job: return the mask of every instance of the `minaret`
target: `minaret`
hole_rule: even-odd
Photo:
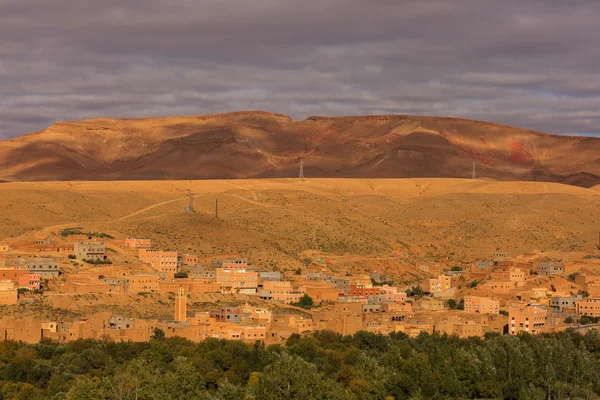
[[[475,166],[475,162],[473,162],[472,178],[472,180],[476,180],[476,173]]]
[[[175,321],[180,322],[186,322],[187,319],[186,314],[186,298],[185,291],[183,287],[179,287],[176,299],[175,308]]]
[[[299,175],[299,179],[304,180],[303,163],[303,159],[301,159]]]

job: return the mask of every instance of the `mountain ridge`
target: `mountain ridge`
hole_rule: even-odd
[[[420,177],[442,177],[463,178],[471,176],[472,162],[476,163],[477,176],[501,180],[541,180],[590,187],[600,184],[600,138],[556,135],[489,122],[450,117],[436,117],[401,115],[376,115],[335,117],[311,116],[304,120],[295,120],[288,116],[262,111],[241,111],[237,112],[192,116],[143,118],[98,118],[76,121],[56,122],[43,130],[0,142],[0,180],[15,181],[62,180],[220,179],[297,176],[300,159],[304,160],[305,175],[319,177],[385,178]]]

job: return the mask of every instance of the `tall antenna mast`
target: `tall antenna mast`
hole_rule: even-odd
[[[193,194],[190,190],[189,195],[189,205],[185,207],[185,211],[188,212],[194,212],[193,199]]]
[[[476,173],[475,166],[475,162],[473,162],[472,176],[472,180],[476,180]]]
[[[300,166],[299,175],[299,179],[304,180],[303,163],[303,159],[301,159]]]

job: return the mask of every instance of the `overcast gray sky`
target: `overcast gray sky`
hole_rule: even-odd
[[[554,133],[587,134],[600,132],[600,0],[505,0],[242,0],[0,0],[0,139],[43,129],[54,121],[99,117],[136,117],[201,114],[251,109],[279,112],[300,120],[312,115],[408,114],[450,116],[487,120]]]

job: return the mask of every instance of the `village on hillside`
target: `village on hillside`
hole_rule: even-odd
[[[499,252],[489,255],[487,260],[456,264],[448,263],[418,264],[414,282],[395,282],[395,278],[376,271],[359,273],[323,262],[309,262],[297,270],[276,271],[249,263],[242,255],[216,255],[205,259],[193,254],[156,248],[148,238],[117,238],[102,232],[84,232],[75,228],[67,228],[30,241],[12,241],[0,245],[0,338],[35,343],[43,339],[52,339],[65,342],[81,339],[106,339],[118,341],[146,341],[156,337],[181,337],[194,341],[215,338],[272,344],[283,343],[292,335],[326,329],[346,336],[361,331],[385,334],[399,331],[414,337],[422,332],[455,335],[462,338],[484,336],[488,333],[508,334],[554,332],[569,329],[583,330],[600,327],[600,252],[563,262],[538,251],[529,254],[515,255]],[[48,300],[87,295],[105,295],[116,301],[134,302],[151,294],[166,294],[170,302],[158,301],[170,310],[170,318],[136,318],[111,311],[109,305],[95,313],[77,318],[67,315],[44,318],[26,313],[27,308]],[[219,295],[218,300],[192,303],[192,296]]]

